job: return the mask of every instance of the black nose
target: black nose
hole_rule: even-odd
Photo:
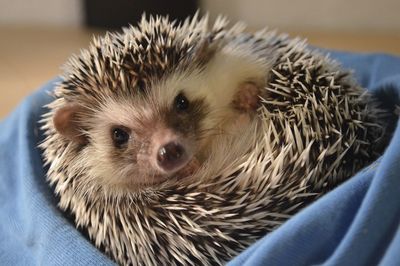
[[[165,170],[170,171],[178,168],[184,164],[187,156],[184,148],[181,144],[174,142],[170,142],[158,150],[157,159],[159,166],[163,168]]]

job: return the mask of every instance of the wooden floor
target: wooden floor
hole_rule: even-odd
[[[42,28],[8,27],[0,26],[0,119],[5,117],[22,99],[47,81],[61,72],[60,67],[72,53],[79,52],[79,49],[87,47],[93,35],[103,34],[99,31],[93,31],[76,28]],[[293,36],[300,36],[308,39],[310,44],[321,47],[349,51],[362,52],[382,52],[400,55],[400,34],[394,35],[389,33],[375,34],[365,34],[314,32],[296,32],[290,34]]]

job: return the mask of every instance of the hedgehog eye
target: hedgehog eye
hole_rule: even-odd
[[[177,111],[186,111],[189,107],[190,104],[188,99],[185,97],[183,93],[180,93],[175,97],[174,104]]]
[[[121,127],[116,127],[112,128],[111,135],[113,141],[115,146],[118,148],[120,148],[125,144],[127,143],[130,137],[129,131],[127,128],[120,126]]]

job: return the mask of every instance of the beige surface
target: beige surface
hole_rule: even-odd
[[[231,21],[245,21],[248,26],[255,27],[263,27],[266,25],[273,27],[294,29],[299,30],[305,30],[326,31],[326,29],[340,31],[370,31],[379,32],[391,30],[393,32],[400,32],[400,15],[399,17],[400,4],[400,0],[382,0],[378,1],[374,0],[308,0],[304,1],[282,0],[216,0],[201,0],[202,6],[202,10],[207,10],[213,19],[220,14],[224,14],[228,16]],[[48,0],[38,0],[41,1],[50,1]]]
[[[0,34],[1,38],[0,45],[0,118],[2,118],[15,107],[18,102],[25,96],[29,94],[45,82],[60,73],[60,67],[67,58],[72,53],[78,52],[80,48],[88,45],[91,34],[79,29],[63,29],[49,28],[45,29],[13,27],[0,27]]]
[[[0,27],[0,119],[5,117],[22,99],[48,80],[60,73],[60,67],[70,54],[78,52],[80,48],[86,48],[94,32],[75,28],[38,28],[4,27]],[[394,35],[389,33],[385,34],[315,33],[304,32],[302,33],[292,33],[292,35],[299,35],[307,38],[311,44],[321,47],[360,52],[385,52],[400,55],[400,34]]]

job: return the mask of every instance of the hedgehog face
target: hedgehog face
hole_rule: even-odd
[[[257,108],[262,87],[266,81],[267,74],[272,63],[267,56],[271,51],[266,48],[261,49],[258,42],[241,42],[247,35],[235,35],[235,38],[220,41],[216,37],[213,41],[203,32],[196,32],[201,28],[175,28],[164,20],[161,30],[159,24],[150,24],[140,32],[135,29],[122,35],[108,36],[103,40],[95,40],[94,46],[79,57],[71,60],[65,79],[56,93],[60,98],[53,119],[55,129],[63,137],[66,143],[70,142],[79,147],[77,156],[78,160],[74,168],[78,173],[85,173],[90,179],[98,184],[137,188],[152,186],[168,180],[185,177],[194,173],[209,156],[214,136],[224,134],[235,134],[236,121],[249,121],[241,117],[251,117]],[[188,33],[198,37],[187,45],[186,40]],[[149,36],[163,31],[167,36]]]
[[[188,73],[172,75],[165,80],[155,82],[147,92],[140,96],[110,97],[102,102],[100,107],[68,105],[57,112],[54,117],[55,128],[62,134],[74,142],[84,146],[83,151],[85,159],[81,160],[88,175],[97,179],[101,184],[106,185],[128,186],[134,188],[140,188],[154,185],[172,179],[181,178],[193,174],[206,158],[213,143],[213,137],[220,134],[234,134],[233,126],[242,112],[239,105],[244,103],[243,97],[258,87],[252,82],[229,81],[220,81],[216,78],[213,79],[214,83],[209,81],[210,73],[206,70]],[[257,100],[259,95],[255,94],[251,101]],[[85,129],[85,137],[80,133]],[[95,109],[95,113],[88,111]],[[245,111],[246,116],[251,114]]]
[[[209,106],[204,98],[191,96],[189,91],[184,89],[183,84],[174,84],[168,81],[154,84],[149,92],[138,98],[132,97],[109,99],[103,106],[100,112],[96,112],[91,123],[90,140],[86,148],[92,154],[91,158],[96,158],[90,167],[94,171],[93,175],[100,178],[105,182],[129,184],[133,187],[140,187],[153,185],[172,178],[179,178],[193,173],[198,165],[204,132],[204,122],[209,111]],[[102,167],[97,166],[100,159]]]

